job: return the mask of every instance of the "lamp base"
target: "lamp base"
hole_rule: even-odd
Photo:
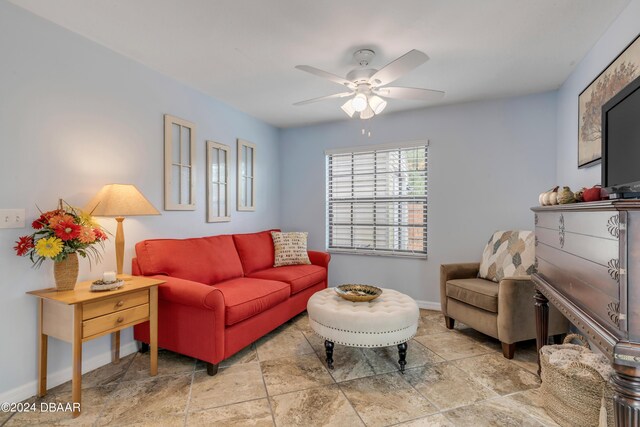
[[[131,281],[133,280],[133,276],[126,274],[118,274],[116,276],[118,280],[127,281]]]

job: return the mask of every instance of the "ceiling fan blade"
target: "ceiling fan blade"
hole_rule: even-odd
[[[339,93],[331,95],[315,98],[298,102],[293,104],[293,105],[298,106],[316,102],[327,100],[329,99],[340,98],[352,95],[354,93],[352,92],[342,92],[344,93]]]
[[[430,58],[424,53],[414,49],[393,61],[375,73],[369,80],[374,86],[382,86],[390,83],[427,61]]]
[[[355,88],[356,86],[352,82],[334,74],[321,70],[317,68],[306,65],[296,65],[295,68],[315,75],[329,80],[349,88]]]
[[[374,92],[380,96],[390,98],[399,99],[422,100],[428,101],[441,99],[444,96],[445,92],[441,91],[427,89],[403,87],[384,87],[374,89]]]

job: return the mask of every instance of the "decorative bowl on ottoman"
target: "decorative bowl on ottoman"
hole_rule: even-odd
[[[334,288],[336,293],[341,297],[352,302],[363,302],[370,301],[378,297],[382,294],[382,290],[379,288],[374,286],[358,284],[345,284]]]

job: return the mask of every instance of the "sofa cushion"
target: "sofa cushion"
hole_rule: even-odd
[[[289,232],[285,233],[279,232],[272,232],[271,234],[273,239],[275,254],[275,259],[273,267],[277,267],[289,265],[300,265],[311,264],[307,251],[307,232]]]
[[[327,272],[326,268],[315,265],[295,265],[293,266],[286,266],[266,269],[252,273],[249,277],[263,279],[274,280],[288,283],[291,287],[291,294],[295,294],[327,279]]]
[[[232,236],[228,235],[201,238],[179,239],[162,239],[146,240],[136,244],[137,261],[141,274],[147,276],[161,274],[207,284],[211,284],[238,277],[243,275],[242,265],[234,244]]]
[[[494,313],[498,313],[498,284],[484,279],[474,278],[469,279],[462,279],[450,280],[446,282],[446,293],[447,297],[466,303],[472,306],[480,308]]]
[[[483,252],[479,270],[478,277],[493,281],[497,283],[505,277],[512,276],[526,276],[535,273],[535,237],[533,232],[513,230],[513,231],[496,231],[489,240]]]
[[[268,230],[263,232],[244,234],[237,234],[233,235],[234,242],[242,264],[245,276],[253,272],[267,268],[273,267],[274,261],[274,247],[271,235],[271,231],[280,231],[278,230]]]
[[[225,325],[230,326],[260,313],[288,299],[291,293],[289,284],[271,280],[265,280],[245,277],[230,280],[214,285],[223,293],[225,308]]]

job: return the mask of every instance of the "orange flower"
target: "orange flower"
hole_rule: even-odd
[[[84,226],[82,228],[81,226],[80,236],[79,234],[78,239],[81,243],[90,244],[88,243],[93,243],[96,239],[96,235],[91,227],[88,227]]]
[[[71,215],[65,214],[58,214],[56,215],[51,217],[48,221],[51,228],[56,228],[61,222],[70,223],[74,223],[74,219]]]
[[[74,221],[60,221],[54,229],[55,235],[59,238],[64,241],[72,240],[80,236],[82,227],[79,225],[72,222]]]

